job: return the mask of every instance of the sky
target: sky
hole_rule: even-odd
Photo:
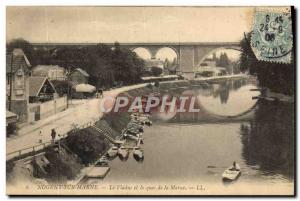
[[[243,33],[250,31],[252,24],[252,17],[255,9],[251,7],[64,7],[7,7],[6,12],[6,31],[7,41],[16,38],[23,38],[31,42],[61,42],[65,43],[102,42],[113,42],[117,41],[121,42],[237,42],[243,37]]]
[[[177,58],[177,53],[172,49],[168,47],[164,47],[160,49],[156,52],[155,58],[160,60],[165,61],[166,58],[171,62],[175,59],[173,58]],[[147,60],[151,59],[151,55],[149,51],[145,48],[140,47],[133,50],[139,57],[140,57]]]

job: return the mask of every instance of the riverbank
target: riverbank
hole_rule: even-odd
[[[7,160],[19,155],[19,150],[23,154],[32,151],[34,146],[36,151],[44,147],[44,145],[40,143],[40,139],[44,143],[48,144],[51,140],[51,129],[55,129],[60,136],[57,136],[58,139],[65,136],[66,133],[71,130],[74,125],[78,127],[85,127],[86,124],[96,121],[103,116],[103,113],[99,110],[102,99],[95,99],[79,100],[73,101],[70,108],[47,118],[36,122],[32,125],[28,125],[23,127],[19,130],[17,135],[7,138],[6,145]],[[248,75],[240,74],[238,75],[233,75],[203,78],[199,78],[196,80],[181,80],[160,82],[161,90],[167,90],[171,88],[182,87],[186,87],[190,85],[196,85],[200,82],[207,81],[220,80],[232,78],[239,78],[248,77]],[[118,88],[108,91],[104,91],[103,97],[114,97],[123,92],[127,92],[134,96],[140,95],[140,93],[145,94],[152,92],[152,88],[148,87],[151,83],[143,83],[145,84],[140,84]],[[154,90],[158,90],[159,88],[152,86]],[[90,108],[96,108],[91,110]]]
[[[295,102],[295,98],[294,96],[290,96],[280,93],[273,92],[268,88],[264,88],[260,91],[262,91],[261,96],[258,98],[264,99],[270,101],[277,101],[286,103],[290,103],[294,104]]]
[[[112,95],[117,96],[123,95],[132,97],[145,95],[158,92],[175,96],[185,94],[197,96],[204,109],[209,109],[211,105],[220,110],[223,115],[227,106],[231,105],[230,110],[240,111],[249,108],[240,104],[243,99],[247,99],[251,102],[257,102],[256,106],[248,116],[240,121],[234,121],[231,117],[227,123],[216,121],[204,122],[205,113],[193,114],[188,114],[181,113],[168,119],[162,118],[157,121],[153,120],[156,117],[152,113],[153,127],[145,129],[145,134],[142,138],[145,143],[141,147],[145,153],[145,160],[137,163],[134,157],[128,157],[127,152],[122,152],[126,157],[108,161],[110,171],[103,180],[99,178],[85,180],[86,176],[94,169],[99,158],[103,156],[112,145],[114,140],[123,141],[122,134],[131,121],[131,115],[126,112],[112,112],[104,115],[85,129],[81,129],[75,134],[71,134],[73,139],[68,146],[71,152],[61,151],[62,155],[56,154],[59,162],[55,163],[51,160],[46,159],[54,166],[62,165],[70,173],[74,173],[75,177],[62,171],[56,171],[66,174],[61,176],[65,180],[59,181],[59,185],[73,185],[81,187],[82,181],[86,181],[85,185],[95,186],[99,189],[92,189],[94,193],[100,192],[109,194],[114,191],[108,190],[109,186],[121,183],[125,186],[162,181],[166,183],[177,183],[186,184],[187,180],[205,188],[208,193],[215,184],[220,188],[225,188],[221,180],[222,173],[233,161],[237,161],[242,167],[242,175],[236,183],[226,188],[236,189],[241,186],[260,185],[263,190],[256,193],[265,192],[270,185],[276,183],[274,187],[281,186],[288,186],[288,191],[292,191],[293,175],[293,132],[292,115],[293,109],[291,104],[278,103],[260,100],[251,100],[252,94],[258,95],[250,90],[256,88],[255,81],[242,78],[222,79],[218,80],[198,81],[179,81],[160,83],[158,87],[151,84]],[[56,185],[49,181],[34,177],[34,175],[27,175],[26,179],[32,180],[32,187],[43,183],[46,189]],[[20,178],[32,170],[32,162],[22,164],[23,171],[19,171]],[[106,139],[108,140],[105,148],[93,147],[101,143]],[[105,135],[99,135],[93,126],[105,131]],[[58,189],[47,189],[49,194],[56,194]],[[79,169],[74,155],[81,159]],[[26,193],[25,185],[17,188]],[[129,145],[132,148],[138,144],[134,143]],[[37,160],[40,165],[43,157]],[[251,92],[250,95],[245,96],[245,92]],[[87,154],[95,157],[86,158]],[[128,146],[128,142],[122,145]],[[95,154],[91,152],[99,150]],[[25,182],[27,186],[29,182]]]
[[[60,147],[62,149],[66,149],[66,152],[71,155],[76,155],[82,160],[79,163],[84,165],[91,164],[100,157],[100,154],[103,155],[107,146],[106,146],[100,150],[95,148],[97,140],[98,139],[104,142],[104,139],[100,139],[97,135],[97,131],[93,130],[91,127],[92,124],[98,128],[104,131],[110,138],[115,139],[119,139],[123,131],[126,127],[130,121],[130,114],[126,113],[110,113],[105,115],[101,114],[92,122],[91,121],[89,126],[87,120],[96,115],[89,115],[92,114],[96,114],[95,111],[91,111],[90,107],[98,108],[101,101],[101,99],[96,100],[92,100],[98,104],[83,104],[80,109],[85,108],[83,111],[79,110],[77,111],[81,113],[87,112],[86,119],[84,119],[84,123],[88,126],[85,128],[79,129],[78,133],[83,132],[83,134],[79,134],[71,144],[67,145],[68,148]],[[134,97],[146,95],[153,92],[157,91],[164,90],[168,91],[169,89],[186,88],[193,85],[196,85],[204,81],[215,80],[225,80],[231,77],[219,77],[217,78],[205,78],[193,81],[181,80],[180,81],[164,82],[160,83],[158,87],[156,87],[150,84],[144,84],[131,86],[113,90],[114,91],[108,91],[104,93],[104,96],[108,96],[115,97],[119,95],[125,95]],[[90,154],[91,151],[93,153],[90,155],[97,155],[97,157],[93,157],[93,160],[89,160],[83,159],[84,163],[81,158]],[[87,139],[81,136],[90,136],[92,139]],[[236,78],[247,77],[243,76],[235,76],[231,78]],[[61,141],[69,137],[63,136]],[[58,159],[61,155],[57,155]],[[74,147],[71,147],[73,143]],[[73,172],[78,172],[77,170]],[[64,123],[63,121],[60,123]],[[110,142],[106,142],[107,144]],[[54,147],[55,149],[58,147]],[[67,150],[70,149],[71,151]]]

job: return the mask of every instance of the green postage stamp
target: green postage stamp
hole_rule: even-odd
[[[281,12],[256,12],[254,20],[254,24],[253,28],[251,44],[252,49],[255,55],[258,60],[263,61],[283,63],[290,63],[293,45],[292,24],[291,13],[289,12],[279,13]]]

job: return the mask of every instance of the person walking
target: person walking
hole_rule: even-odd
[[[52,144],[54,144],[56,136],[56,132],[55,129],[53,129],[51,130]]]
[[[42,137],[43,139],[42,131],[40,129],[39,134],[39,143],[42,143],[43,142]]]
[[[98,90],[100,91],[98,91],[99,93],[100,98],[103,98],[103,89],[102,88]]]

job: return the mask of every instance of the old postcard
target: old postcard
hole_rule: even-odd
[[[223,195],[274,195],[293,196],[295,192],[295,114],[295,20],[294,7],[160,7],[54,6],[6,6],[6,191],[8,195],[202,195],[210,196]]]

